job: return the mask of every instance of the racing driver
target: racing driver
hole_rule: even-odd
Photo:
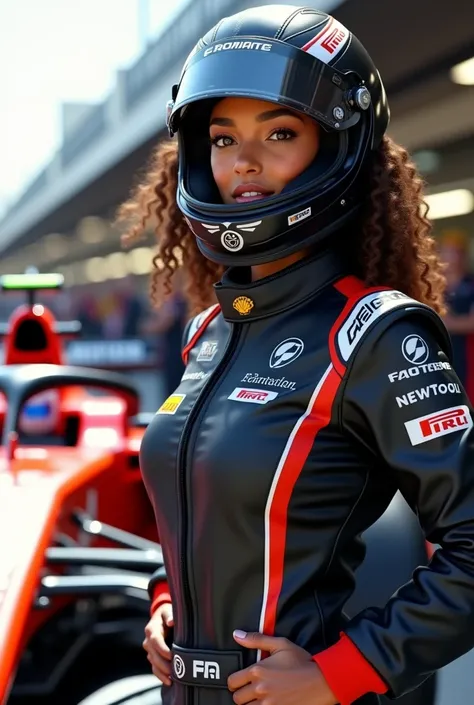
[[[169,291],[179,266],[187,278],[190,307],[200,311],[189,323],[182,351],[186,368],[178,388],[160,408],[142,440],[141,470],[154,507],[168,581],[151,580],[152,614],[144,644],[156,675],[163,683],[163,701],[175,705],[326,705],[377,702],[379,693],[395,698],[416,688],[431,674],[474,647],[474,475],[471,407],[451,363],[450,341],[442,322],[444,282],[424,206],[421,181],[405,150],[388,138],[389,108],[380,75],[365,49],[349,30],[325,12],[279,4],[250,9],[223,19],[195,45],[172,92],[167,121],[172,139],[158,148],[147,175],[120,213],[129,220],[132,239],[156,216],[159,260],[164,264],[164,287],[155,279],[156,302]],[[398,489],[416,514],[427,540],[438,547],[427,566],[420,566],[383,607],[367,608],[348,620],[342,611],[354,587],[354,572],[365,556],[359,536],[384,513]]]

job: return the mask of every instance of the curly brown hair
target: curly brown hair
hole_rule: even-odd
[[[367,206],[356,245],[357,273],[368,286],[388,286],[402,291],[411,297],[430,306],[440,314],[445,313],[444,301],[445,281],[428,217],[428,207],[424,200],[424,184],[407,151],[386,136],[374,156],[370,171],[370,188]],[[157,252],[153,260],[154,268],[151,281],[151,300],[157,307],[173,291],[174,277],[180,269],[185,276],[186,285],[185,289],[191,315],[197,313],[215,302],[213,284],[219,280],[224,268],[205,258],[197,248],[196,241],[177,206],[175,198],[178,172],[178,149],[175,141],[165,140],[155,149],[144,177],[133,190],[129,199],[119,207],[116,223],[124,227],[123,244],[129,245],[138,239],[153,225],[157,240]]]

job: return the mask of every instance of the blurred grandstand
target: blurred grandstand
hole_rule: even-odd
[[[113,322],[128,295],[120,280],[133,277],[133,288],[142,301],[136,305],[145,309],[147,277],[152,266],[153,235],[128,252],[123,250],[111,222],[117,204],[126,196],[137,172],[144,166],[153,146],[165,133],[165,107],[172,83],[177,80],[183,60],[199,36],[225,14],[253,5],[253,0],[192,0],[131,67],[117,73],[114,90],[102,104],[82,106],[64,105],[62,145],[46,167],[34,179],[0,221],[0,273],[20,272],[32,264],[42,271],[58,271],[64,274],[68,289],[55,303],[58,316],[78,315],[81,306],[86,338],[104,341],[140,337],[140,329],[125,331]],[[474,234],[474,6],[461,0],[450,0],[448,28],[446,7],[440,0],[384,0],[383,4],[369,0],[311,0],[308,4],[330,12],[354,30],[372,53],[384,77],[392,109],[391,135],[411,150],[430,187],[431,213],[437,232],[453,228]],[[121,349],[133,364],[156,365],[156,357],[148,359],[145,345]],[[16,302],[10,299],[0,301],[0,317],[4,318]],[[100,353],[87,348],[95,362],[108,353],[104,345]],[[261,5],[270,4],[271,0],[258,0]]]

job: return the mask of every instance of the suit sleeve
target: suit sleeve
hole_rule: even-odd
[[[151,577],[148,586],[148,592],[150,597],[151,603],[150,613],[153,614],[159,606],[165,603],[171,603],[171,598],[169,586],[167,581],[163,579],[163,569],[159,568]],[[186,324],[182,336],[182,342],[181,346],[183,350],[189,341],[191,329],[195,323],[196,317],[190,319]]]
[[[397,697],[416,687],[432,673],[469,651],[474,645],[474,442],[471,404],[440,343],[441,337],[431,319],[421,313],[398,320],[380,331],[374,330],[361,346],[348,372],[342,399],[341,417],[343,430],[374,456],[373,472],[385,473],[392,478],[417,516],[428,541],[438,546],[427,567],[418,567],[410,582],[400,587],[384,608],[366,609],[350,621],[345,630],[345,635],[388,686],[388,696]],[[344,649],[342,639],[333,648],[332,659]]]

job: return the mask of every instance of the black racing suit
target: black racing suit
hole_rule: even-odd
[[[261,654],[240,649],[231,636],[234,628],[283,636],[314,654],[326,655],[322,669],[331,685],[330,656],[340,668],[341,680],[355,678],[338,647],[348,637],[357,652],[386,685],[388,697],[396,697],[419,685],[428,675],[474,647],[474,472],[470,405],[449,361],[451,343],[438,316],[429,308],[394,290],[370,290],[345,272],[335,254],[327,253],[250,284],[245,269],[229,270],[215,289],[220,305],[193,320],[185,352],[187,364],[180,386],[151,422],[141,445],[141,469],[156,514],[174,612],[173,684],[166,695],[174,705],[231,705],[232,697],[225,687],[227,675],[257,660]],[[353,572],[365,556],[359,535],[383,513],[398,488],[416,513],[428,540],[440,546],[428,567],[420,567],[384,608],[367,609],[348,621],[343,616],[344,605],[354,588]],[[353,690],[354,699],[371,689],[359,684]]]

